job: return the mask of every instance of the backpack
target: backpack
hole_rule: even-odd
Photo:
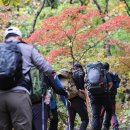
[[[92,94],[102,94],[106,92],[107,90],[107,81],[106,72],[104,68],[102,63],[98,61],[99,62],[91,62],[86,65],[86,83],[88,91]]]
[[[31,95],[30,96],[32,103],[37,103],[41,101],[42,99],[42,92],[44,91],[45,93],[46,89],[46,85],[47,86],[45,82],[44,81],[44,77],[42,73],[40,73],[40,72],[37,68],[33,67],[32,67],[30,71],[31,85],[32,83],[31,90]]]
[[[112,77],[113,85],[110,91],[112,94],[117,94],[117,88],[119,88],[120,80],[120,79],[117,73],[110,73],[111,77]]]
[[[68,99],[71,99],[77,96],[78,96],[85,100],[85,98],[84,94],[81,93],[77,88],[74,81],[73,76],[71,71],[70,73],[70,71],[66,69],[63,69],[58,72],[58,76],[65,89],[68,93]]]
[[[85,75],[83,71],[78,69],[79,70],[72,71],[72,76],[76,86],[78,90],[80,89],[84,89],[84,85],[85,81],[84,83],[84,77]]]
[[[9,90],[16,86],[20,81],[20,79],[21,81],[23,77],[22,70],[22,54],[20,50],[20,49],[17,44],[19,43],[16,42],[9,42],[5,43],[1,43],[0,46],[0,85],[1,83],[0,88],[0,90]]]

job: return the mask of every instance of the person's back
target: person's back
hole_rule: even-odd
[[[120,79],[117,74],[110,72],[109,71],[108,63],[106,61],[104,64],[104,70],[105,68],[108,72],[107,73],[111,76],[113,84],[110,90],[109,90],[111,102],[112,102],[112,117],[111,121],[112,127],[113,130],[119,130],[118,126],[119,126],[118,120],[115,112],[116,110],[116,100],[117,88],[119,87]],[[102,108],[101,115],[101,124],[104,116],[105,110],[106,109]]]
[[[19,86],[14,86],[8,90],[4,91],[3,89],[0,89],[0,105],[1,103],[0,112],[0,129],[3,130],[12,130],[12,127],[17,130],[24,129],[22,130],[29,129],[27,130],[32,130],[32,122],[31,103],[29,95],[29,90],[24,87],[22,87],[22,84],[18,83]],[[14,27],[9,27],[11,28],[7,28],[5,32],[5,43],[9,43],[10,44],[12,42],[20,42],[19,38],[23,37],[20,31],[20,30]]]
[[[111,86],[112,79],[111,79],[110,75],[106,74],[106,73],[103,69],[103,64],[100,62],[93,62],[95,63],[91,63],[88,65],[89,67],[87,71],[87,74],[85,75],[90,75],[90,80],[91,80],[90,82],[88,77],[86,80],[86,84],[88,91],[89,96],[92,110],[93,115],[92,120],[92,129],[95,130],[109,130],[111,117],[112,115],[112,111],[111,102],[109,94],[109,91],[108,91]],[[106,117],[103,123],[103,127],[101,129],[100,122],[100,114],[102,106],[104,106],[104,107],[106,111]],[[100,84],[98,86],[94,81],[95,80],[98,84],[98,79],[100,79],[100,78],[95,77],[97,73],[99,77],[101,75],[103,74],[100,74],[100,71],[102,71],[103,71],[104,75],[105,81],[101,80],[101,87]],[[88,74],[88,72],[91,67],[93,74]],[[101,64],[101,70],[100,69],[100,68],[98,69],[97,69],[99,65],[100,64]],[[92,83],[94,82],[94,85],[91,88],[91,81]],[[91,66],[92,64],[92,68]],[[96,68],[93,68],[94,67]]]
[[[30,99],[29,94],[31,84],[30,83],[29,72],[31,67],[34,65],[40,70],[49,75],[51,83],[52,83],[52,87],[55,87],[53,83],[53,77],[52,73],[53,71],[51,66],[39,53],[33,46],[27,44],[22,42],[22,34],[20,30],[18,28],[14,27],[10,27],[6,29],[4,35],[4,39],[6,44],[15,43],[17,43],[17,46],[21,52],[22,56],[22,77],[21,75],[22,80],[18,80],[20,81],[18,83],[11,86],[12,87],[8,89],[10,90],[3,90],[0,86],[0,118],[0,130],[12,130],[13,127],[16,130],[32,130],[32,108]],[[67,94],[64,90],[60,90],[56,92],[58,92],[64,95],[68,95]],[[14,57],[9,57],[12,58]]]

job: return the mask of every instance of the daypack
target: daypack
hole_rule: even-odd
[[[99,62],[91,62],[86,65],[86,83],[88,91],[92,94],[102,94],[107,91],[107,81],[106,72],[103,67],[103,64],[102,63],[98,61]]]
[[[61,81],[61,82],[63,85],[65,89],[68,93],[68,99],[71,99],[77,96],[79,96],[83,99],[85,99],[84,93],[83,95],[77,88],[74,81],[73,77],[72,72],[69,71],[71,70],[63,69],[58,72],[58,76]]]
[[[23,77],[22,70],[22,55],[20,50],[18,46],[16,45],[19,43],[13,42],[9,42],[5,43],[1,43],[0,46],[0,90],[8,90],[16,86]]]
[[[76,86],[78,90],[80,89],[84,89],[84,85],[85,81],[84,83],[84,77],[85,75],[83,71],[78,69],[79,70],[72,71],[72,76]]]
[[[47,88],[47,85],[44,80],[45,80],[44,77],[43,73],[39,73],[41,72],[35,67],[32,67],[30,71],[31,80],[32,84],[31,89],[31,95],[30,95],[32,103],[37,103],[41,101],[42,99],[43,90],[45,92]]]
[[[120,79],[117,73],[110,73],[111,77],[112,77],[113,85],[110,91],[112,94],[117,94],[117,88],[119,88],[120,80]]]

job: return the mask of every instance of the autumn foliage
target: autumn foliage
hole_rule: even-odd
[[[55,50],[50,52],[46,57],[49,62],[54,62],[57,55],[66,55],[66,50],[63,48],[59,48]]]
[[[41,44],[42,45],[50,43],[61,47],[65,49],[72,58],[75,61],[81,57],[85,51],[93,46],[95,47],[94,43],[99,43],[99,41],[106,41],[107,39],[107,44],[112,44],[117,46],[117,45],[123,49],[125,53],[124,54],[121,58],[121,62],[129,66],[130,60],[128,55],[130,55],[129,51],[130,45],[129,43],[126,44],[122,41],[117,42],[117,39],[113,39],[112,37],[115,31],[119,29],[123,29],[127,32],[129,32],[130,30],[130,18],[128,15],[122,14],[111,18],[104,23],[101,22],[101,14],[99,14],[98,10],[90,10],[85,6],[74,6],[76,7],[67,8],[60,13],[59,15],[50,17],[43,20],[41,28],[36,31],[27,39],[26,39],[28,42]],[[52,50],[54,51],[49,53],[47,57],[51,56],[52,59],[57,56],[60,49],[57,50]],[[98,21],[97,22],[94,26],[94,21]],[[96,40],[96,42],[93,42],[93,39]],[[82,50],[79,55],[79,50]]]

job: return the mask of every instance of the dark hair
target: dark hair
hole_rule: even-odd
[[[4,38],[7,39],[10,37],[17,37],[19,35],[12,33],[11,33],[7,34],[8,35]]]
[[[106,62],[103,63],[104,69],[109,70],[109,64]]]
[[[73,67],[79,68],[83,69],[82,65],[79,63],[75,63]]]
[[[19,36],[19,35],[12,33],[10,33],[4,38],[7,39],[10,37],[15,37]],[[18,39],[20,40],[20,42],[27,44],[26,42],[21,39],[23,38]]]

